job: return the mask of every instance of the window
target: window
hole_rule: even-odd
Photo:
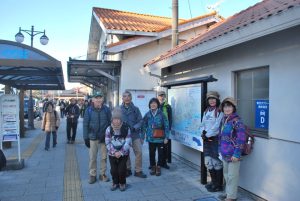
[[[256,124],[256,105],[258,100],[263,100],[268,102],[269,98],[269,67],[263,67],[261,68],[256,68],[248,70],[238,71],[236,73],[236,85],[235,83],[237,102],[238,107],[237,111],[243,120],[243,121],[253,132],[256,135],[264,137],[268,137],[268,128],[258,128]]]

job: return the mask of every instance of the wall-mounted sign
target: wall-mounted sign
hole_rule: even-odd
[[[255,105],[255,128],[266,129],[268,129],[269,121],[269,100],[256,100]]]

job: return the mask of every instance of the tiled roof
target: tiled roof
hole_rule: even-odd
[[[265,0],[236,14],[222,22],[218,23],[214,25],[205,33],[182,43],[177,46],[169,51],[155,58],[144,65],[145,66],[151,65],[155,63],[166,59],[187,50],[199,45],[208,41],[214,40],[234,31],[246,26],[249,26],[257,21],[263,20],[275,15],[282,13],[289,9],[300,5],[300,0]]]
[[[93,10],[105,27],[106,29],[113,30],[135,31],[146,32],[160,32],[167,29],[171,29],[172,18],[158,16],[142,14],[135,13],[116,10],[102,8],[98,8],[94,7]],[[189,20],[179,19],[179,25],[187,23],[207,17],[217,15],[214,12],[209,14],[197,17]]]

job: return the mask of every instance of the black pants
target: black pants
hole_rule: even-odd
[[[169,139],[167,144],[162,145],[164,146],[163,155],[162,165],[166,165],[168,160],[169,164],[171,161],[170,155],[171,151],[170,148],[171,150],[171,140]]]
[[[60,112],[61,118],[64,118],[64,109],[60,109]]]
[[[110,171],[112,176],[113,184],[126,184],[126,164],[128,157],[129,156],[121,156],[120,158],[112,157],[114,156],[109,156],[109,158],[111,169]]]
[[[76,122],[68,121],[67,122],[67,137],[68,141],[73,140],[71,141],[75,141],[77,128],[77,120]],[[71,134],[71,130],[72,132],[72,137]]]
[[[163,164],[163,155],[164,155],[163,151],[164,147],[163,143],[153,143],[149,142],[149,154],[150,162],[150,166],[155,166],[156,164],[156,158],[155,160],[156,152],[156,148],[158,151],[158,160],[157,164],[158,166],[162,166]]]

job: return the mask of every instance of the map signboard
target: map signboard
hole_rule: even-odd
[[[200,151],[203,151],[202,141],[200,132],[201,122],[201,83],[196,85],[188,85],[177,87],[172,88],[168,90],[168,103],[171,105],[172,109],[173,118],[171,135],[170,138],[179,142],[185,145]]]

